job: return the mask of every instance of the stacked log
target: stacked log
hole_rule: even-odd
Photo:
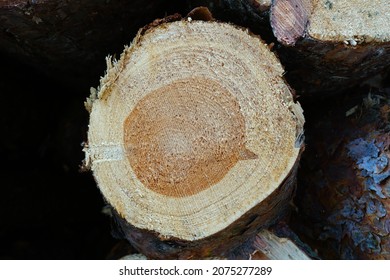
[[[327,94],[336,94],[358,85],[365,79],[367,79],[388,69],[390,54],[390,13],[388,0],[379,0],[368,2],[360,0],[294,0],[290,1],[282,0],[274,0],[270,12],[270,19],[273,31],[277,39],[283,46],[279,52],[282,61],[288,72],[286,76],[291,85],[303,95],[311,96]]]
[[[86,165],[90,167],[101,191],[112,208],[114,218],[122,234],[138,250],[149,258],[191,258],[226,257],[246,240],[285,216],[295,188],[295,179],[300,155],[302,151],[303,115],[299,104],[294,101],[292,93],[282,77],[284,71],[276,57],[260,39],[230,24],[172,17],[154,22],[142,29],[129,47],[125,49],[119,61],[107,60],[108,70],[97,91],[93,90],[86,104],[91,113],[86,154]]]

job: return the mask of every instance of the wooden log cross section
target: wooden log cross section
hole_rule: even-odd
[[[229,24],[173,17],[163,20],[159,20],[140,30],[130,47],[126,47],[118,62],[107,58],[108,69],[97,90],[93,90],[86,104],[90,114],[88,144],[85,148],[86,163],[91,169],[102,193],[111,206],[121,231],[134,247],[149,258],[196,258],[224,256],[246,239],[277,221],[286,211],[293,193],[298,162],[303,148],[302,139],[304,119],[300,105],[293,100],[293,94],[282,77],[284,71],[277,58],[261,40],[247,31]]]

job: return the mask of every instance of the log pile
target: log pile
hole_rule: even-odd
[[[263,230],[288,214],[295,182],[296,163],[301,153],[303,118],[298,105],[282,80],[283,68],[277,75],[268,65],[278,65],[278,61],[268,62],[269,48],[261,48],[262,42],[255,43],[260,53],[251,54],[252,47],[244,33],[231,26],[208,21],[214,19],[202,8],[191,12],[189,16],[182,20],[176,16],[157,21],[142,29],[129,48],[125,49],[119,61],[108,61],[108,70],[98,89],[93,90],[86,107],[91,111],[91,119],[88,145],[85,149],[87,163],[93,171],[99,187],[110,205],[119,231],[138,251],[150,258],[256,258],[264,259],[281,258],[293,252],[283,253],[288,246],[277,247],[279,240]],[[246,165],[263,158],[269,161],[271,156],[259,156],[258,152],[267,150],[263,143],[276,142],[281,131],[271,136],[268,129],[276,132],[275,120],[265,121],[260,117],[257,124],[265,129],[252,136],[261,141],[256,149],[251,143],[248,127],[257,127],[246,120],[254,113],[246,113],[246,101],[237,97],[246,96],[260,110],[257,114],[276,114],[260,106],[265,103],[268,108],[275,107],[264,99],[268,92],[278,92],[277,88],[285,93],[271,94],[273,102],[278,102],[277,96],[284,96],[280,102],[287,105],[295,122],[294,145],[296,149],[294,165],[288,165],[287,177],[277,183],[278,187],[267,197],[262,196],[254,203],[249,201],[238,204],[256,205],[242,210],[230,202],[232,197],[224,195],[219,186],[231,193],[230,187],[246,194],[245,200],[252,195],[244,187],[252,181],[241,169],[234,170],[241,164],[256,178],[262,177]],[[296,60],[300,55],[304,55],[304,71],[313,71],[318,63],[333,71],[341,71],[335,65],[347,63],[345,56],[336,57],[341,61],[331,64],[301,46],[314,39],[301,38],[307,31],[307,22],[314,22],[312,2],[299,2],[298,10],[282,1],[275,1],[271,7],[271,27],[279,42],[285,45],[295,45],[292,50],[301,54],[291,56],[283,47],[279,53],[297,65]],[[345,40],[341,44],[352,56],[363,52],[370,66],[352,64],[344,68],[359,67],[349,78],[345,78],[342,86],[346,88],[383,70],[388,53],[386,47],[368,41],[361,49],[353,44],[346,46]],[[229,143],[235,143],[229,131],[243,131],[235,161],[226,161],[233,150],[210,137],[204,115],[214,120],[212,128],[223,131],[218,134]],[[372,258],[353,248],[357,241],[352,238],[346,250],[349,254],[338,248],[333,248],[328,256],[324,249],[323,256],[333,258]],[[337,241],[354,234],[363,238],[364,232],[372,234],[372,219],[360,219],[362,226],[346,227]],[[383,241],[376,239],[378,248],[385,247],[382,251],[369,251],[376,258],[387,258],[386,207],[382,206],[381,218]],[[302,81],[312,92],[301,90],[300,94],[318,93],[325,90],[336,91],[325,82],[314,84]],[[207,98],[213,112],[200,106],[196,98],[209,95],[208,90],[218,94]],[[253,193],[269,186],[270,181],[257,182],[249,188]],[[327,43],[315,42],[318,53],[329,57]],[[229,100],[216,100],[217,96],[224,96],[226,88],[229,95],[236,97],[237,110]],[[379,58],[372,59],[366,52],[367,48],[383,50]],[[321,200],[309,191],[297,199],[309,198],[315,205]],[[204,212],[199,219],[207,225],[197,223],[192,213],[199,213],[200,209],[210,210],[214,215]],[[249,66],[258,60],[263,62],[254,67],[268,74],[263,78]],[[221,125],[222,120],[234,119],[236,114],[244,116],[241,121]],[[232,115],[224,117],[218,106],[227,106]],[[334,76],[323,70],[315,72],[326,80]],[[285,15],[291,12],[292,21],[280,23]],[[207,150],[202,150],[198,137],[207,143]],[[175,210],[175,215],[162,206],[168,204]],[[308,257],[299,249],[296,258]],[[260,83],[250,77],[251,73],[261,79]],[[244,131],[233,123],[244,123]],[[224,207],[218,206],[222,198],[226,199]],[[325,207],[321,213],[330,213],[330,209]],[[135,85],[133,81],[143,81],[142,85]],[[218,170],[218,179],[213,174],[213,170]],[[247,88],[247,84],[256,85],[253,89]],[[257,163],[257,168],[262,169],[263,163]],[[236,85],[230,84],[232,80],[240,82]],[[142,207],[138,200],[147,202]],[[221,219],[227,223],[217,222],[222,213]],[[231,166],[223,172],[222,166]],[[305,201],[299,208],[310,204]],[[240,183],[236,178],[246,178]],[[303,19],[293,16],[306,15]],[[318,141],[326,145],[330,142]],[[240,49],[240,54],[233,50]]]
[[[54,76],[61,82],[85,86],[103,73],[101,63],[106,55],[106,70],[97,88],[92,88],[85,105],[90,115],[89,131],[84,147],[85,157],[84,168],[90,170],[108,206],[117,237],[127,240],[132,247],[130,254],[149,259],[289,259],[325,258],[330,259],[390,259],[389,186],[390,182],[389,91],[383,77],[388,77],[390,54],[390,11],[386,0],[365,1],[361,0],[227,0],[173,1],[168,5],[165,1],[153,0],[144,5],[142,1],[31,1],[8,0],[0,3],[0,51]],[[122,51],[123,46],[134,35],[133,42]],[[328,104],[327,110],[319,110],[324,104]]]

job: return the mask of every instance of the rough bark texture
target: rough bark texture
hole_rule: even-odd
[[[281,47],[278,51],[279,57],[286,67],[286,78],[293,87],[302,95],[313,97],[322,94],[336,94],[358,85],[364,81],[379,73],[388,71],[390,56],[390,43],[374,43],[364,44],[353,47],[342,42],[320,42],[309,39],[304,39],[297,42],[294,47]]]
[[[128,43],[139,28],[157,17],[162,17],[169,6],[162,0],[142,1],[123,1],[119,0],[109,1],[97,0],[75,1],[46,0],[34,1],[27,1],[15,0],[13,1],[1,1],[0,6],[0,51],[33,66],[49,75],[65,82],[82,83],[93,81],[101,74],[104,68],[104,57],[109,53],[113,54],[122,50],[123,45]]]
[[[296,201],[299,210],[295,216],[294,229],[320,253],[321,257],[329,259],[390,259],[390,173],[389,154],[390,136],[390,90],[386,89],[381,91],[376,90],[362,95],[349,96],[345,101],[331,104],[331,109],[320,111],[321,116],[314,117],[309,121],[306,129],[307,143],[307,150],[301,162],[299,185]]]
[[[350,20],[365,25],[371,21],[365,17],[376,17],[384,22],[382,30],[373,30],[366,34],[367,29],[362,31],[356,30],[350,31],[351,36],[344,35],[341,30],[332,30],[330,26],[327,34],[311,34],[309,28],[312,23],[312,15],[319,7],[324,5],[330,12],[334,10],[335,22],[343,20],[340,12],[336,10],[338,3],[334,1],[295,0],[291,1],[275,0],[271,7],[270,15],[272,28],[277,39],[282,45],[278,50],[279,56],[287,71],[286,77],[290,84],[302,94],[312,96],[318,93],[334,94],[357,85],[363,80],[386,70],[390,56],[390,42],[387,32],[386,23],[390,17],[388,12],[380,10],[374,12],[364,11],[363,5],[372,5],[358,0],[359,6],[355,3],[350,3],[350,8],[357,16]],[[323,20],[324,26],[332,21],[324,17],[323,19],[316,18],[317,22]]]
[[[256,260],[301,260],[318,259],[317,254],[311,250],[308,246],[301,241],[293,231],[289,228],[285,222],[282,221],[268,229],[262,230],[250,238],[239,244],[236,249],[232,250],[232,254],[228,256],[231,259]],[[147,259],[146,255],[140,254],[129,243],[122,240],[115,245],[107,259],[141,259],[139,258]],[[226,255],[215,256],[206,257],[206,259],[227,259]]]

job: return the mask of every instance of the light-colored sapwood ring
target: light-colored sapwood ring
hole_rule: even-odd
[[[93,90],[86,104],[90,111],[90,122],[88,136],[88,145],[85,149],[87,163],[90,167],[104,197],[128,223],[138,228],[156,232],[162,237],[172,237],[190,241],[204,238],[222,230],[270,195],[286,178],[299,157],[304,120],[300,106],[294,102],[291,92],[282,77],[284,71],[276,57],[260,39],[237,27],[224,23],[183,20],[159,25],[139,32],[130,47],[126,47],[119,61],[107,60],[108,70],[97,91]]]

